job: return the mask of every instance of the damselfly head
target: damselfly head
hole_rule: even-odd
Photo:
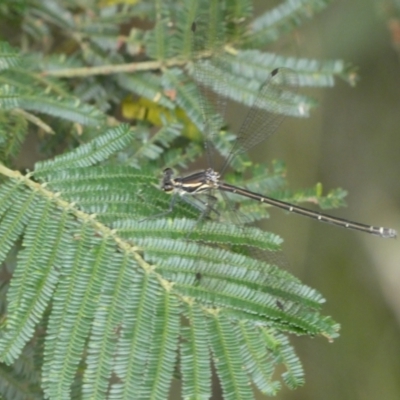
[[[173,170],[170,168],[165,168],[163,171],[164,177],[168,177],[169,179],[171,178],[173,174]]]

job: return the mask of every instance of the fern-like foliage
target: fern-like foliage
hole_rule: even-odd
[[[8,364],[15,362],[45,316],[47,323],[43,354],[42,388],[48,398],[68,398],[81,361],[85,362],[82,392],[83,398],[103,398],[109,389],[111,398],[166,398],[178,356],[185,397],[206,397],[210,395],[211,353],[227,398],[249,397],[250,379],[265,393],[274,394],[280,385],[272,379],[273,366],[283,363],[287,370],[282,378],[291,388],[301,384],[303,379],[299,362],[283,333],[318,335],[335,338],[338,327],[331,319],[318,314],[324,298],[275,265],[237,253],[234,248],[248,246],[270,251],[279,250],[280,238],[253,228],[243,228],[208,221],[200,232],[191,210],[177,209],[176,214],[188,217],[140,220],[156,210],[169,207],[164,198],[150,191],[154,176],[127,166],[97,165],[129,145],[134,132],[126,125],[107,131],[91,142],[53,160],[37,164],[33,175],[23,175],[1,166],[0,171],[9,178],[0,191],[1,216],[0,233],[2,262],[20,237],[22,242],[10,287],[7,294],[8,306],[0,344],[1,358]],[[113,374],[119,379],[110,385]]]
[[[0,150],[5,160],[16,155],[27,131],[26,126],[27,122],[32,122],[40,128],[46,127],[45,122],[40,119],[22,111],[31,111],[49,115],[71,121],[77,124],[90,125],[97,125],[104,121],[104,115],[98,110],[88,104],[83,103],[77,98],[70,95],[60,83],[56,83],[53,79],[44,79],[32,71],[32,61],[27,57],[22,57],[6,43],[0,41],[0,136],[2,140],[0,144]]]
[[[226,399],[253,399],[251,384],[267,395],[275,395],[281,387],[275,369],[283,370],[282,381],[292,389],[305,381],[301,364],[288,340],[288,334],[322,336],[331,340],[338,335],[338,324],[320,312],[324,298],[280,267],[281,237],[248,225],[226,223],[225,215],[233,214],[234,222],[254,222],[266,217],[266,208],[255,202],[242,200],[239,211],[233,206],[212,211],[221,218],[202,218],[203,203],[177,201],[169,214],[172,199],[158,188],[162,167],[185,167],[203,153],[201,132],[204,128],[202,86],[245,105],[251,105],[270,71],[277,67],[291,67],[301,86],[330,86],[337,75],[350,81],[351,71],[343,62],[298,59],[260,51],[257,46],[267,43],[296,27],[328,2],[319,0],[286,1],[252,21],[252,1],[187,0],[180,2],[159,0],[113,5],[98,1],[30,1],[19,14],[25,53],[3,41],[0,45],[0,176],[0,259],[4,267],[0,304],[3,315],[0,335],[1,393],[4,398],[95,399],[166,399],[173,379],[181,380],[183,399],[206,399],[211,397],[211,372],[214,365]],[[287,189],[284,163],[273,162],[270,169],[252,164],[245,154],[238,155],[226,180],[288,201],[317,203],[325,207],[341,206],[343,191],[322,196],[321,186],[296,192]],[[29,130],[53,134],[54,140],[43,141],[43,153],[52,155],[23,173],[11,167]],[[305,116],[316,102],[300,94],[294,94],[280,108],[284,114]],[[226,157],[237,136],[223,129],[213,138],[217,152]],[[194,42],[190,25],[197,20],[205,36]],[[118,115],[128,115],[126,108],[135,109],[130,125],[117,122]],[[215,50],[222,52],[216,64],[208,61]],[[121,26],[130,26],[129,34],[121,34]],[[220,77],[233,84],[223,88]],[[23,387],[14,383],[22,378],[26,381]],[[200,59],[203,70],[193,68]],[[244,181],[242,171],[252,172]],[[268,98],[263,106],[269,110]]]

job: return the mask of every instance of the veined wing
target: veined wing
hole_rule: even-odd
[[[218,135],[224,124],[223,118],[225,113],[227,98],[226,99],[227,87],[226,77],[224,73],[224,59],[223,42],[224,34],[222,25],[218,23],[216,18],[210,20],[200,17],[192,23],[193,59],[191,72],[198,85],[199,93],[199,101],[202,118],[202,125],[200,128],[203,135],[208,166],[214,169],[214,161],[215,157],[214,150],[214,144],[215,136]]]
[[[295,72],[287,68],[276,68],[271,72],[266,80],[261,86],[250,109],[241,126],[238,134],[237,139],[225,161],[223,166],[220,170],[221,176],[230,164],[235,156],[248,151],[255,146],[259,144],[275,133],[285,118],[294,108],[298,107],[298,100],[296,96],[298,88],[298,80]]]

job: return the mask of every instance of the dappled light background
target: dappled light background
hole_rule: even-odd
[[[287,162],[290,187],[294,189],[309,186],[321,181],[326,192],[338,186],[348,190],[347,208],[331,211],[333,215],[375,225],[400,229],[400,59],[393,45],[388,16],[383,11],[387,1],[360,0],[336,0],[313,20],[301,28],[292,38],[297,56],[321,59],[342,59],[358,67],[359,83],[353,88],[338,78],[335,87],[311,93],[321,103],[308,120],[287,120],[278,133],[257,149],[253,157],[260,162],[268,162],[275,158],[281,158]],[[400,239],[383,239],[326,225],[294,215],[287,215],[279,210],[271,210],[271,217],[263,227],[277,232],[285,238],[285,252],[288,259],[288,269],[305,283],[319,290],[327,300],[324,311],[342,325],[341,335],[333,344],[322,338],[291,338],[303,363],[306,375],[306,386],[292,392],[284,387],[277,399],[331,399],[394,400],[400,397]],[[258,9],[266,9],[266,2],[258,1]]]

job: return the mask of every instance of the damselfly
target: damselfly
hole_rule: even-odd
[[[171,193],[175,196],[169,209],[172,210],[176,197],[195,196],[208,193],[213,190],[231,193],[255,200],[291,212],[345,228],[365,232],[385,238],[394,238],[398,234],[394,229],[369,225],[331,216],[314,211],[241,188],[227,183],[221,180],[221,176],[236,155],[245,152],[262,142],[276,131],[284,118],[284,114],[278,114],[278,106],[287,94],[287,85],[296,86],[293,78],[294,72],[285,68],[277,68],[272,71],[265,82],[260,88],[257,96],[239,131],[238,137],[221,169],[221,173],[211,168],[182,177],[175,177],[172,169],[168,168],[164,170],[161,187],[166,192]],[[200,61],[196,61],[195,68],[198,72],[194,74],[202,81],[206,80],[206,76],[201,72]],[[210,149],[213,143],[207,143],[211,135],[206,132],[206,149]],[[266,97],[272,106],[272,111],[265,111]],[[208,114],[207,107],[203,107],[204,119],[211,118]],[[196,23],[193,23],[192,28],[194,34],[196,30]],[[205,126],[210,129],[210,124],[206,121]],[[206,206],[211,206],[207,202]],[[274,108],[276,103],[276,111]]]

